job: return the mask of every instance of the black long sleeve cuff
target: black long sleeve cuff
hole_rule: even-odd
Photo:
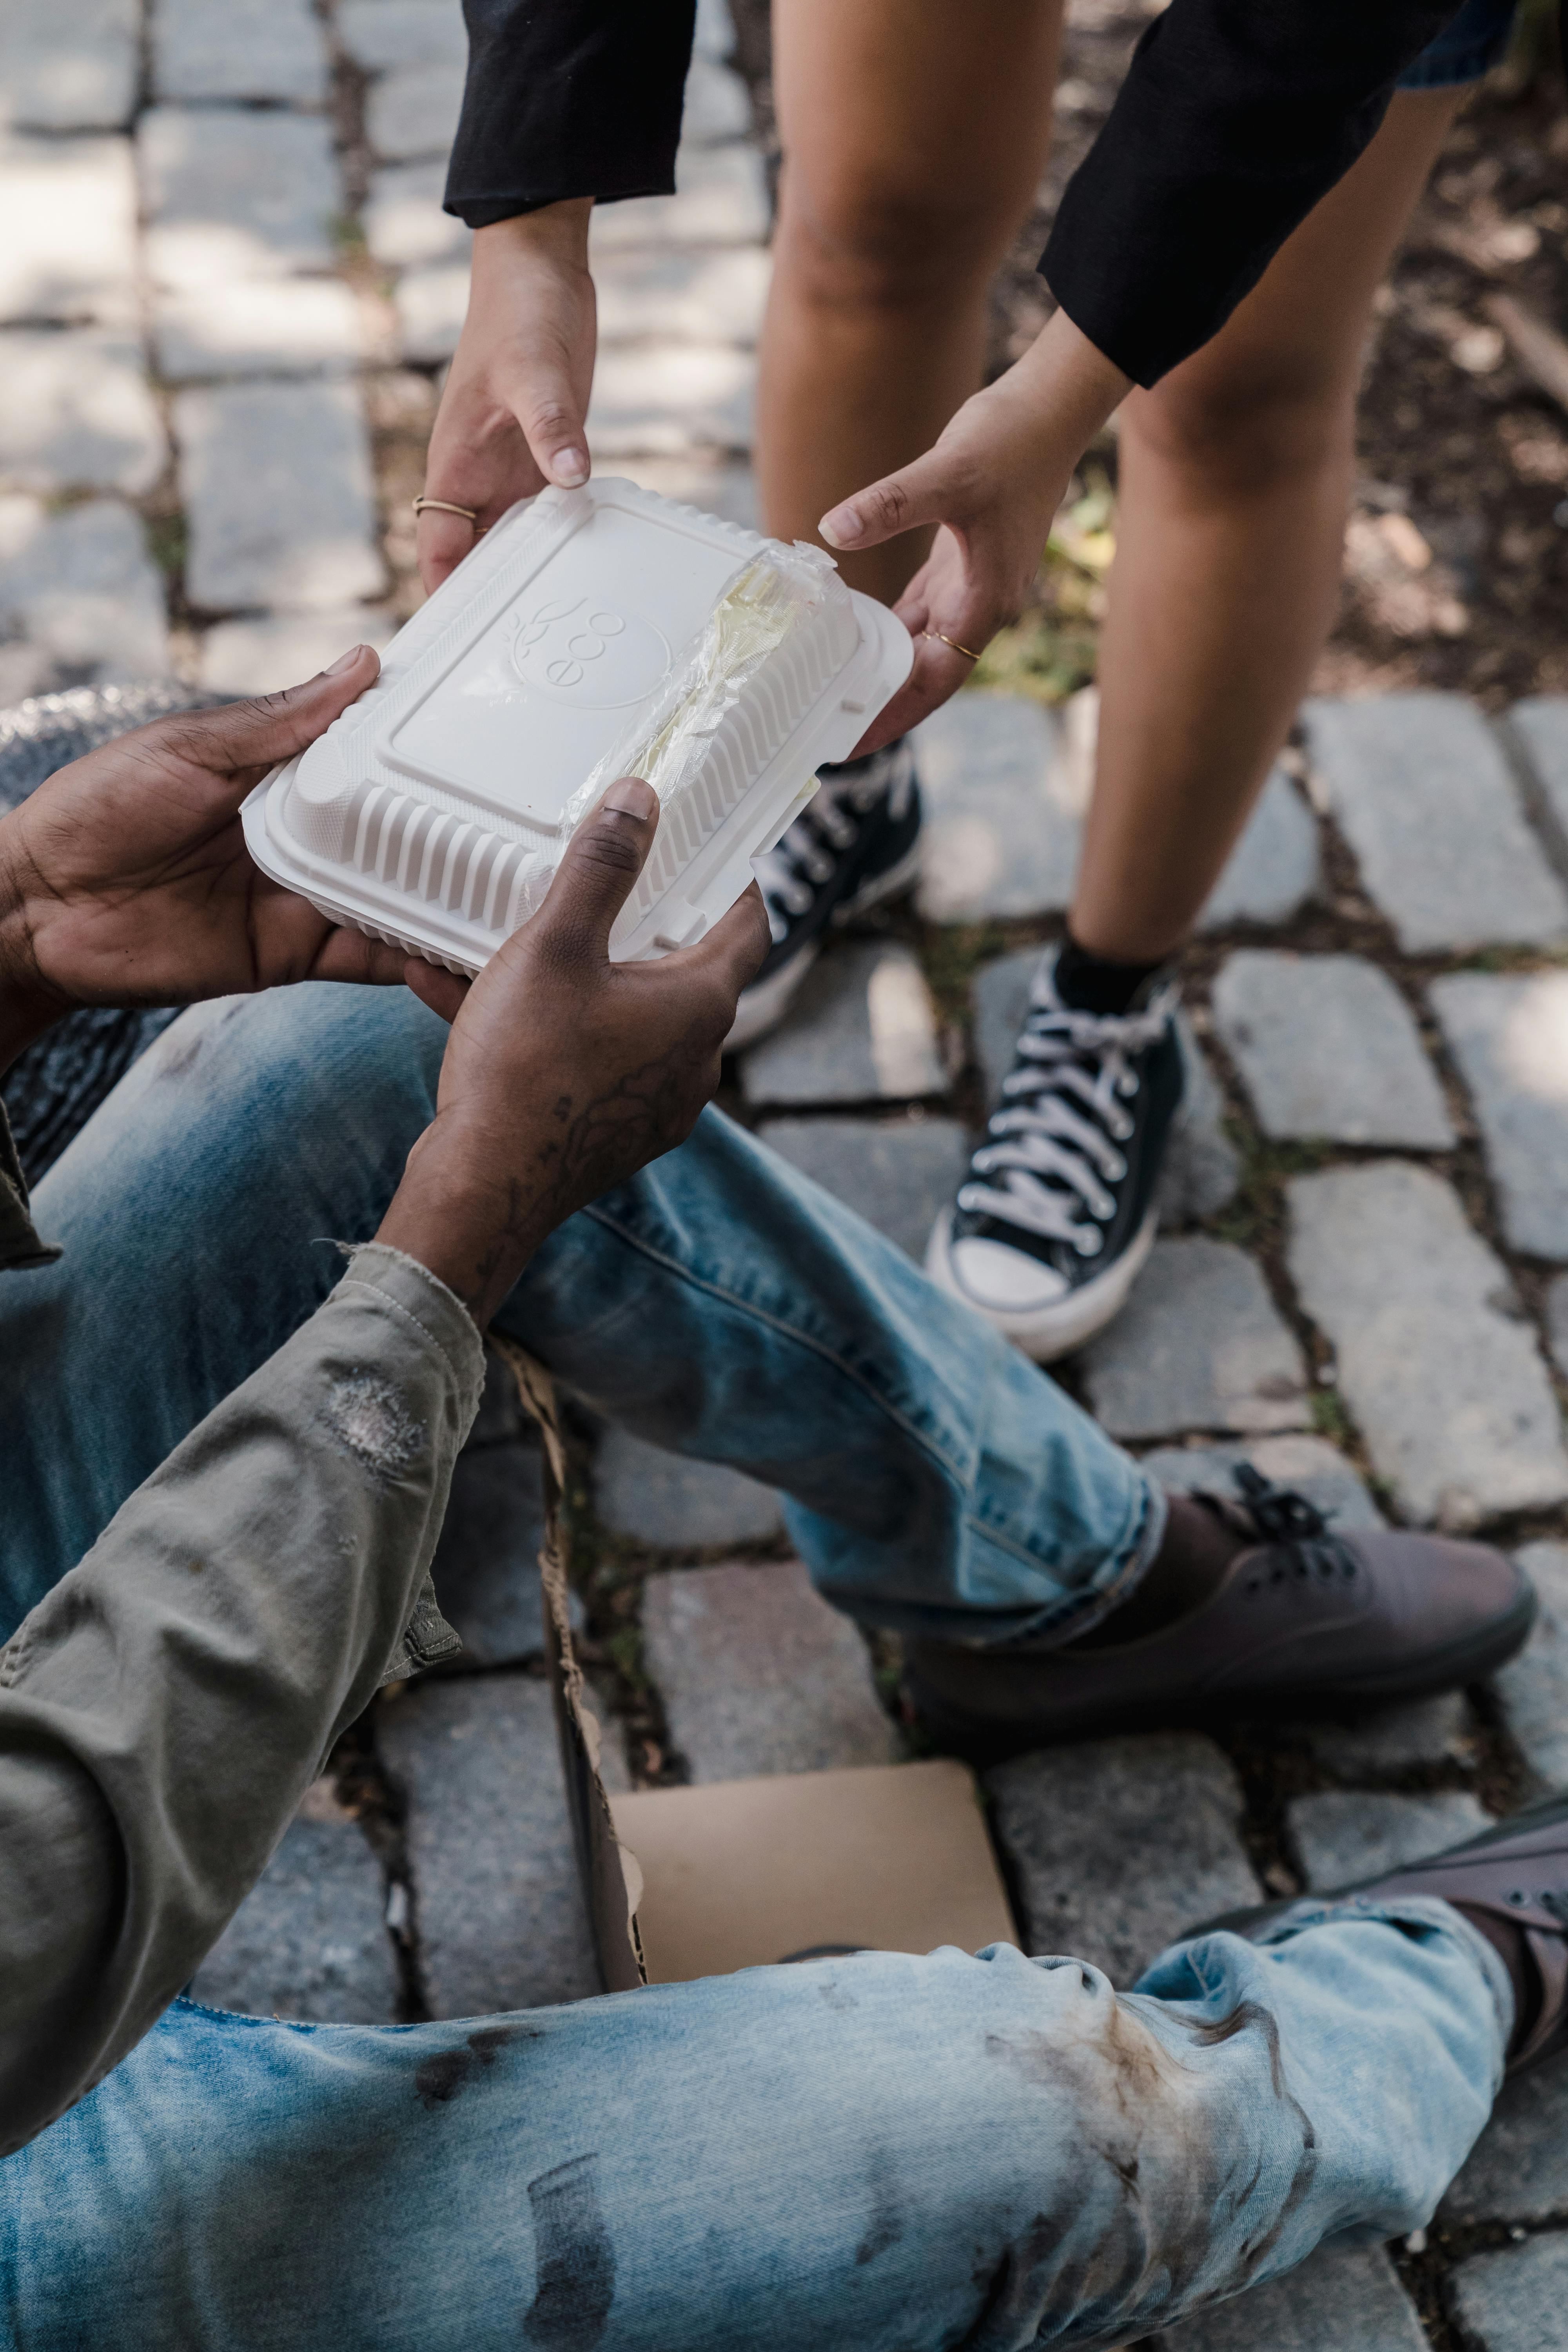
[[[1399,76],[1455,15],[1456,0],[1176,0],[1145,32],[1105,127],[1066,191],[1040,267],[1059,303],[1089,339],[1139,384],[1152,384],[1220,330],[1291,232],[1363,152],[1382,121]]]
[[[672,192],[684,87],[694,32],[695,0],[463,0],[470,53],[463,106],[447,181],[445,209],[477,228],[566,198],[591,196],[600,201]]]

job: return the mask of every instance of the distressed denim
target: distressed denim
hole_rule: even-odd
[[[182,2000],[88,2097],[0,2168],[0,2344],[36,2352],[321,2347],[321,2352],[481,2352],[519,2344],[573,2352],[849,2352],[1118,2344],[1298,2261],[1326,2234],[1388,2235],[1424,2222],[1488,2116],[1510,2020],[1507,1979],[1481,1938],[1440,1902],[1295,1909],[1263,1948],[1215,1935],[1173,1948],[1127,1997],[1082,1963],[1018,1954],[860,1955],[505,2017],[395,2028],[296,2025],[217,2014]],[[1158,1496],[1046,1377],[929,1287],[896,1250],[713,1116],[685,1148],[563,1228],[534,1261],[498,1319],[595,1407],[652,1441],[740,1466],[786,1489],[791,1530],[826,1594],[866,1621],[987,1641],[1080,1628],[1138,1574],[1160,1532]],[[370,1235],[430,1106],[444,1032],[408,998],[314,988],[184,1015],[133,1071],[38,1189],[36,1221],[65,1257],[0,1286],[0,1630],[9,1631],[199,1419],[288,1338],[338,1278],[336,1239]]]

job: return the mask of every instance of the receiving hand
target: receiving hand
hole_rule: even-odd
[[[167,717],[110,742],[59,771],[0,821],[0,1064],[76,1004],[167,1006],[306,979],[399,982],[407,957],[332,922],[258,870],[247,853],[238,806],[270,767],[305,749],[378,676],[377,656],[361,646],[308,684],[253,701]]]
[[[436,1118],[415,1146],[378,1238],[422,1261],[460,1297],[482,1328],[540,1242],[567,1216],[684,1139],[718,1084],[721,1051],[742,992],[771,943],[767,919],[755,885],[702,941],[654,961],[611,963],[609,931],[646,861],[659,817],[657,798],[647,783],[627,779],[615,785],[570,841],[541,911],[500,948],[471,986],[423,966],[410,971],[410,986],[454,1023],[440,1076]]]
[[[844,551],[869,548],[924,523],[940,525],[929,557],[894,608],[916,641],[911,677],[856,748],[858,757],[906,732],[966,682],[991,636],[1021,612],[1074,467],[1091,438],[1130,386],[1127,379],[1058,310],[1028,353],[994,384],[965,403],[925,457],[849,498],[824,518],[818,529],[828,546]]]
[[[488,528],[514,502],[552,483],[572,488],[587,480],[590,467],[584,423],[593,378],[596,334],[595,298],[587,261],[588,198],[558,203],[475,232],[468,309],[430,441],[424,494],[476,511],[479,528]],[[426,509],[418,517],[417,550],[421,578],[427,593],[441,583],[475,544],[476,530],[461,516]]]

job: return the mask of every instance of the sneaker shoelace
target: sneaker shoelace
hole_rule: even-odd
[[[1313,1576],[1321,1583],[1355,1580],[1361,1568],[1353,1550],[1331,1528],[1327,1516],[1298,1491],[1275,1486],[1249,1463],[1236,1465],[1232,1478],[1241,1498],[1238,1504],[1222,1496],[1204,1496],[1234,1524],[1245,1523],[1249,1532],[1281,1555],[1267,1577],[1260,1570],[1248,1578],[1246,1590],[1258,1591],[1265,1582],[1280,1583],[1289,1574],[1301,1580]]]
[[[1131,1137],[1136,1123],[1128,1107],[1142,1083],[1131,1058],[1162,1037],[1174,1006],[1175,990],[1163,986],[1142,1011],[1121,1015],[1097,1014],[1061,1005],[1045,971],[1034,984],[1030,1011],[1016,1047],[1017,1064],[1004,1084],[1002,1103],[988,1123],[987,1139],[971,1160],[971,1176],[957,1195],[960,1209],[985,1214],[1047,1239],[1068,1243],[1085,1257],[1097,1256],[1105,1245],[1103,1224],[1114,1216],[1117,1202],[1107,1188],[1123,1180],[1129,1168],[1120,1146]]]
[[[863,764],[823,775],[817,793],[773,849],[752,862],[776,947],[787,936],[792,921],[810,912],[819,890],[831,881],[843,856],[856,845],[866,815],[889,791],[889,770],[885,762],[873,757]]]

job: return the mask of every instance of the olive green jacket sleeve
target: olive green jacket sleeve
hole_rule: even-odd
[[[191,1975],[261,1872],[339,1732],[362,1711],[379,1685],[458,1646],[437,1613],[426,1577],[457,1456],[478,1408],[484,1363],[478,1330],[453,1294],[415,1261],[375,1244],[356,1251],[335,1291],[288,1342],[204,1421],[122,1507],[85,1558],[26,1618],[0,1655],[0,2155],[20,2147],[80,2097],[134,2045]],[[11,1264],[26,1264],[25,1198],[14,1166],[0,1181],[0,1226]]]

